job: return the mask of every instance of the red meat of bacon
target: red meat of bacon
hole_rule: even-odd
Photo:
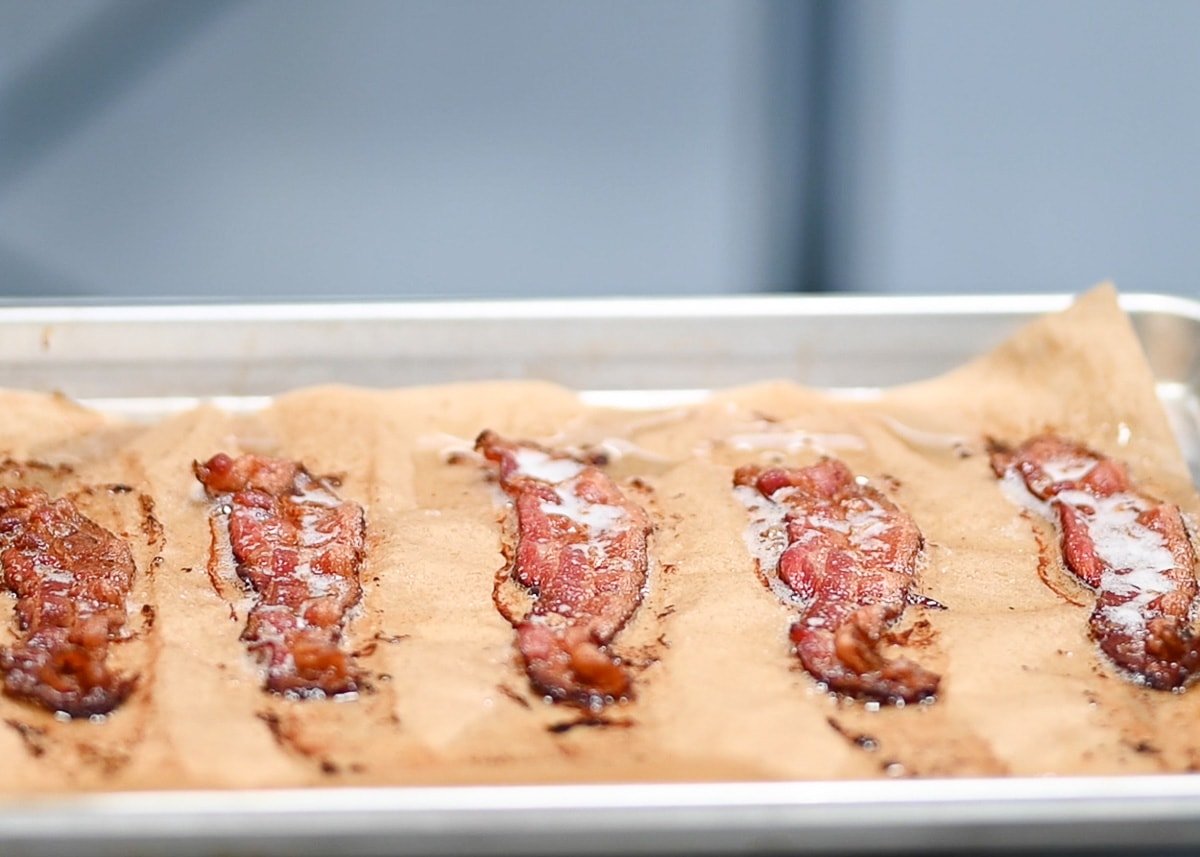
[[[194,464],[194,472],[209,494],[228,510],[228,534],[238,573],[257,596],[241,639],[266,663],[266,686],[273,691],[301,696],[334,695],[358,691],[361,680],[350,655],[340,647],[348,612],[361,598],[360,574],[364,548],[364,516],[360,505],[340,499],[326,480],[318,479],[294,461],[248,455],[234,459],[221,453],[206,462]]]
[[[1139,490],[1121,463],[1078,444],[1050,434],[1030,439],[1014,450],[994,442],[990,462],[995,475],[1027,493],[1023,499],[1059,525],[1064,564],[1079,580],[1097,592],[1097,603],[1089,619],[1090,633],[1105,654],[1121,668],[1155,689],[1179,689],[1200,666],[1200,643],[1188,622],[1198,589],[1194,571],[1196,556],[1178,506],[1160,501]]]
[[[912,702],[935,695],[940,677],[905,658],[888,659],[881,650],[891,625],[900,617],[908,602],[923,539],[913,520],[876,489],[857,481],[845,464],[832,458],[804,468],[763,468],[748,465],[737,470],[733,481],[745,505],[760,514],[761,529],[751,533],[765,580],[778,579],[806,605],[789,634],[805,670],[833,691],[885,702]],[[764,539],[777,549],[764,556]]]
[[[509,442],[487,430],[476,441],[476,449],[499,466],[501,486],[515,502],[517,522],[517,545],[512,574],[535,598],[529,616],[514,620],[518,647],[533,685],[550,697],[598,709],[609,702],[632,696],[630,677],[620,660],[607,650],[610,643],[640,605],[647,576],[647,540],[651,527],[644,509],[630,501],[600,469],[526,443]]]
[[[21,640],[0,653],[5,693],[75,717],[101,715],[112,711],[130,695],[136,680],[117,675],[108,664],[109,643],[123,637],[127,614],[126,600],[136,571],[129,547],[114,535],[82,515],[69,499],[52,500],[41,489],[0,488],[0,561],[5,585],[17,596],[16,613]]]

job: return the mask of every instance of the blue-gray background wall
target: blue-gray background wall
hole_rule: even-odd
[[[307,2],[303,0],[0,0],[0,295],[271,297],[323,295],[410,296],[721,293],[771,290],[960,291],[1073,291],[1108,276],[1128,290],[1200,293],[1200,3],[1179,2],[751,2]]]

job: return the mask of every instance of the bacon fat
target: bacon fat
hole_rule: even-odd
[[[882,651],[891,625],[898,620],[907,605],[924,539],[913,520],[875,488],[859,482],[843,462],[829,457],[809,467],[795,468],[745,466],[735,471],[734,484],[741,500],[756,517],[750,534],[764,580],[777,580],[805,604],[800,618],[790,628],[790,638],[805,669],[831,690],[858,697],[886,702],[915,702],[935,695],[940,677],[906,658],[887,658]]]
[[[361,598],[360,576],[365,542],[365,525],[362,507],[339,498],[327,481],[313,476],[298,462],[245,454],[235,459],[220,453],[207,462],[194,464],[194,473],[222,511],[228,511],[228,536],[239,575],[257,595],[241,639],[266,664],[268,690],[301,696],[336,695],[360,690],[361,678],[351,656],[340,647],[348,612]]]
[[[476,441],[476,450],[499,465],[500,485],[513,500],[517,519],[517,543],[511,575],[532,593],[535,601],[527,617],[513,619],[517,635],[517,646],[533,685],[548,697],[597,709],[612,701],[633,696],[630,677],[625,665],[609,651],[609,644],[640,605],[647,577],[647,541],[651,527],[644,509],[629,500],[603,471],[564,455],[552,453],[531,444],[511,442],[487,430]]]
[[[128,544],[83,515],[69,499],[51,500],[43,490],[32,488],[4,488],[0,490],[0,565],[5,585],[17,596],[16,612],[21,638],[14,646],[0,651],[0,670],[3,674],[5,694],[75,717],[103,715],[118,707],[133,690],[137,679],[117,675],[108,663],[109,643],[123,638],[127,616],[127,599],[136,569]]]
[[[992,443],[991,466],[996,476],[1026,494],[1016,498],[1058,524],[1063,561],[1074,576],[1097,593],[1097,601],[1089,620],[1090,634],[1113,663],[1153,689],[1180,689],[1200,667],[1200,644],[1188,620],[1198,591],[1194,570],[1196,556],[1179,508],[1142,492],[1131,480],[1123,464],[1075,442],[1047,434],[1032,438],[1015,449]]]

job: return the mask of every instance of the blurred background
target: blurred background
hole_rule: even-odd
[[[865,291],[880,292],[1077,291],[1104,277],[1131,291],[1200,294],[1200,3],[1073,0],[981,3],[849,0],[710,0],[706,2],[477,2],[238,0],[0,0],[0,296],[268,298],[322,296],[429,297]]]

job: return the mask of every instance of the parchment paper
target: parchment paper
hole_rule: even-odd
[[[59,398],[13,392],[0,396],[0,457],[68,466],[57,470],[7,465],[5,484],[34,478],[56,493],[77,492],[84,511],[132,540],[140,571],[130,623],[138,635],[119,646],[122,663],[143,676],[133,699],[104,722],[68,722],[0,696],[0,751],[6,792],[359,784],[492,783],[1127,773],[1189,770],[1200,763],[1200,689],[1177,695],[1140,689],[1106,662],[1086,634],[1093,595],[1063,571],[1052,526],[1022,514],[1000,491],[987,463],[985,437],[1015,442],[1048,427],[1124,460],[1144,487],[1195,515],[1200,509],[1135,337],[1110,288],[1102,286],[1063,313],[1038,320],[990,354],[937,379],[852,402],[780,381],[717,393],[700,406],[636,413],[587,408],[569,391],[539,382],[489,383],[391,391],[327,388],[290,392],[250,418],[204,408],[146,427],[121,425]],[[609,469],[651,512],[653,565],[646,600],[613,645],[636,669],[636,700],[606,710],[603,725],[581,723],[580,711],[546,703],[533,693],[515,658],[512,630],[491,602],[508,523],[501,496],[469,445],[484,427],[518,438],[607,453]],[[908,653],[944,676],[934,703],[882,709],[821,693],[790,651],[786,633],[793,611],[760,583],[742,536],[748,519],[730,491],[733,467],[750,462],[808,463],[825,454],[839,456],[913,514],[928,542],[917,589],[948,608],[909,607],[900,624]],[[348,644],[372,674],[373,690],[352,701],[289,701],[261,691],[261,675],[237,638],[245,624],[245,592],[225,557],[210,570],[209,509],[189,466],[219,451],[267,453],[301,459],[314,473],[339,475],[342,493],[367,509],[368,549],[364,601],[350,625]],[[141,497],[150,498],[161,533],[152,536]],[[112,494],[111,482],[135,489]]]

